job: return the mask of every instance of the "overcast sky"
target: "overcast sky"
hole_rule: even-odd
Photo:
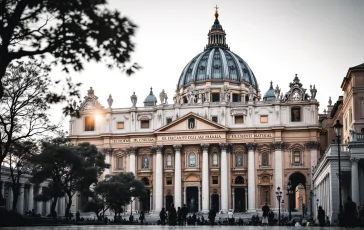
[[[207,42],[207,34],[214,21],[214,7],[217,3],[219,10],[219,20],[227,35],[226,39],[230,49],[244,59],[249,65],[257,78],[262,96],[267,91],[271,80],[281,88],[283,93],[287,93],[289,84],[297,73],[304,87],[309,93],[309,86],[315,84],[321,112],[326,108],[330,95],[334,103],[342,93],[340,85],[349,67],[355,66],[364,62],[364,0],[358,0],[213,0],[185,0],[181,1],[163,0],[135,0],[131,1],[117,0],[109,0],[109,7],[118,9],[139,27],[135,36],[136,49],[132,58],[144,68],[129,78],[118,69],[108,70],[103,63],[87,63],[83,72],[72,74],[74,81],[82,82],[82,96],[85,96],[89,87],[93,87],[101,103],[106,107],[108,94],[112,94],[114,101],[113,108],[131,107],[130,97],[134,90],[138,98],[137,106],[141,106],[149,92],[149,88],[153,87],[154,94],[158,95],[163,88],[167,92],[171,104],[178,79],[183,69],[190,60],[204,49]],[[55,107],[51,113],[55,121],[61,119],[61,110]],[[54,69],[51,74],[58,78],[63,75],[58,69]]]

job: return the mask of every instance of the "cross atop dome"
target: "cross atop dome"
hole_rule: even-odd
[[[213,8],[215,8],[215,18],[217,19],[219,15],[218,12],[219,7],[217,5]]]

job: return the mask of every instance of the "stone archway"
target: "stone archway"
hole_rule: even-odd
[[[289,177],[290,182],[291,181],[293,192],[289,205],[290,205],[292,212],[295,208],[300,206],[300,204],[298,204],[298,194],[302,194],[298,190],[302,190],[306,191],[306,185],[307,181],[305,175],[302,173],[297,171],[297,172],[292,173]],[[306,193],[304,192],[303,202],[301,203],[305,203],[306,201]]]

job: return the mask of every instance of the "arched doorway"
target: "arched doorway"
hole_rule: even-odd
[[[188,212],[198,212],[199,207],[198,206],[199,202],[198,197],[198,187],[188,187],[186,188],[186,192],[187,206]]]
[[[234,189],[235,203],[235,208],[234,206],[235,212],[243,212],[247,211],[245,209],[245,188],[236,188]]]
[[[150,210],[150,189],[146,189],[146,191],[140,198],[140,210],[144,211],[145,212],[149,212]]]
[[[295,172],[290,175],[289,180],[291,181],[293,192],[293,194],[290,199],[291,199],[289,204],[291,208],[292,211],[297,210],[296,208],[300,207],[301,204],[299,204],[299,196],[302,196],[302,203],[306,204],[306,177],[300,172]]]
[[[171,206],[172,206],[173,202],[173,196],[171,195],[166,195],[166,210],[168,211]]]
[[[215,210],[217,213],[219,210],[219,195],[216,193],[215,193],[211,195],[211,208]]]

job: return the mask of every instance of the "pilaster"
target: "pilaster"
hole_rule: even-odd
[[[272,147],[274,150],[274,163],[275,161],[274,170],[274,190],[279,187],[282,188],[283,188],[283,168],[282,155],[282,151],[285,147],[285,142],[274,142],[272,143]],[[280,204],[278,200],[275,199],[275,208],[278,209],[279,209]]]
[[[256,200],[256,196],[255,171],[255,163],[254,156],[257,145],[256,143],[247,143],[246,145],[248,149],[248,211],[251,212],[255,212],[256,210],[255,202]]]
[[[24,214],[24,184],[20,184],[19,192],[18,196],[18,200],[17,209],[19,213]]]
[[[156,150],[156,181],[155,190],[156,200],[155,211],[159,213],[163,206],[163,163],[162,152],[163,146],[156,146],[154,147]]]
[[[228,143],[220,143],[221,153],[221,174],[220,172],[221,178],[221,210],[226,211],[228,210],[228,180],[227,157],[227,153]]]
[[[201,144],[201,147],[203,151],[202,164],[202,211],[204,212],[208,212],[210,207],[209,206],[209,201],[210,197],[209,192],[209,165],[208,154],[209,144]]]
[[[174,175],[175,177],[174,196],[174,203],[175,207],[182,207],[182,180],[181,161],[181,153],[182,145],[173,145],[175,152],[175,166],[174,164],[175,171]]]

